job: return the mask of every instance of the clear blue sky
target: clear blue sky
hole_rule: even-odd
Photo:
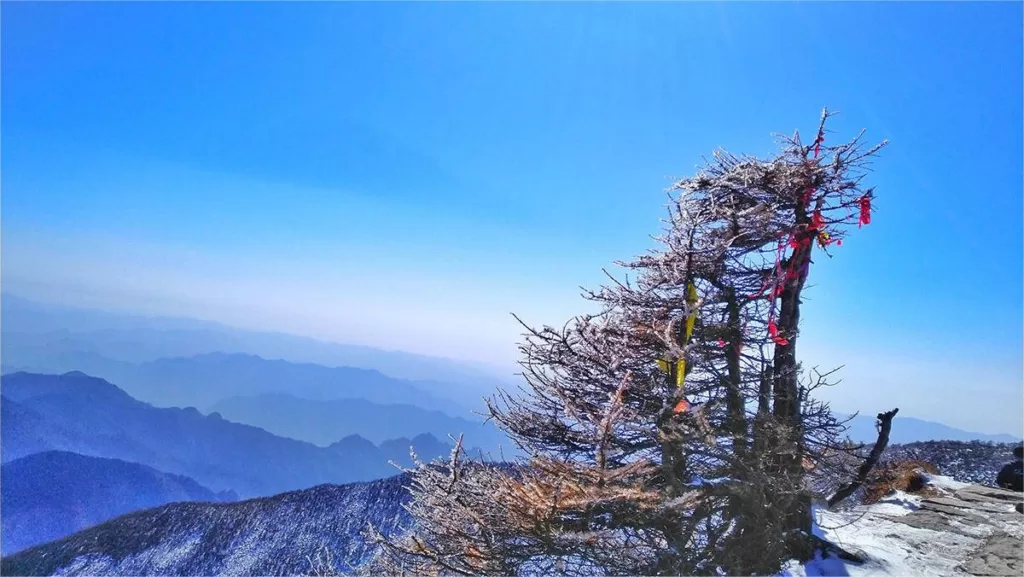
[[[839,139],[867,127],[870,139],[892,141],[869,178],[878,188],[876,219],[812,272],[802,351],[807,364],[846,365],[844,386],[827,393],[839,409],[871,412],[899,405],[906,413],[980,431],[1022,430],[1022,14],[1021,3],[758,3],[550,4],[4,3],[2,17],[2,154],[3,282],[11,292],[74,303],[204,317],[253,328],[271,328],[351,342],[506,364],[516,359],[513,310],[534,323],[558,323],[586,309],[577,287],[601,282],[600,267],[645,251],[659,227],[670,177],[688,175],[715,146],[762,155],[773,151],[772,132],[812,131],[823,104],[842,112],[833,125]]]

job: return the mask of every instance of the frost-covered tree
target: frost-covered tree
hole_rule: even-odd
[[[806,472],[827,468],[847,448],[839,439],[843,426],[809,393],[829,376],[802,370],[797,355],[802,294],[816,254],[830,255],[851,227],[869,223],[873,190],[860,187],[868,162],[884,144],[865,148],[860,136],[836,147],[825,144],[826,110],[813,140],[805,145],[799,135],[780,137],[781,151],[767,160],[718,152],[696,176],[678,181],[670,191],[669,218],[656,250],[621,265],[633,274],[584,295],[601,305],[599,314],[574,318],[562,328],[528,329],[521,347],[524,385],[519,391],[502,391],[490,404],[491,415],[530,458],[505,468],[467,461],[458,446],[449,462],[419,466],[414,477],[410,510],[417,525],[400,540],[384,540],[374,571],[420,574],[743,574],[775,572],[786,559],[805,554],[810,540],[811,492]]]

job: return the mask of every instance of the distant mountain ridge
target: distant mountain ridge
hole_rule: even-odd
[[[444,390],[435,383],[407,381],[388,377],[374,370],[345,367],[327,367],[313,364],[264,359],[255,355],[217,352],[188,357],[163,358],[139,364],[111,360],[94,353],[67,353],[38,359],[39,366],[19,363],[30,372],[62,374],[69,371],[82,371],[117,383],[137,398],[161,407],[194,406],[205,411],[221,400],[238,396],[272,393],[286,393],[315,400],[360,399],[378,403],[408,403],[431,410],[442,410],[450,414],[470,414],[468,407],[429,390]]]
[[[511,379],[512,375],[484,369],[477,364],[358,345],[339,344],[293,335],[237,329],[214,322],[180,318],[156,317],[102,311],[42,303],[5,292],[0,294],[0,312],[2,319],[4,365],[41,368],[55,373],[53,368],[40,367],[39,359],[57,353],[94,353],[113,360],[137,364],[169,357],[187,357],[216,352],[253,354],[267,359],[281,359],[296,363],[310,363],[331,367],[350,367],[376,370],[392,378],[450,384],[462,395],[474,401]]]
[[[333,343],[292,335],[236,329],[215,322],[184,318],[152,317],[41,303],[8,292],[0,293],[0,315],[3,319],[0,342],[0,369],[5,373],[20,371],[58,374],[78,369],[117,382],[139,398],[159,405],[208,407],[199,402],[150,398],[138,391],[115,366],[119,363],[133,365],[164,359],[194,357],[214,353],[254,355],[264,359],[277,359],[295,364],[310,363],[328,368],[347,367],[376,370],[390,378],[405,379],[428,394],[440,398],[441,402],[410,403],[470,419],[466,411],[454,414],[452,408],[482,410],[480,398],[513,381],[512,370],[484,370],[479,363],[469,363],[362,346]],[[972,433],[943,425],[901,416],[904,425],[898,442],[907,442],[948,439],[1008,442],[1021,439],[1022,431],[1017,435]],[[873,440],[873,416],[863,415],[853,425],[850,436],[859,441]],[[383,403],[406,403],[409,399],[368,399]],[[284,390],[260,392],[285,392],[308,398],[316,396]],[[258,394],[253,390],[222,397]]]
[[[999,443],[1018,442],[1022,439],[1006,434],[989,434],[969,432],[940,423],[905,416],[901,413],[894,419],[889,441],[894,444],[899,444],[930,441],[981,441]],[[877,440],[876,419],[873,415],[859,414],[847,423],[847,434],[854,442],[871,443]],[[837,418],[846,419],[851,415],[836,413]]]
[[[368,560],[375,550],[364,531],[370,522],[386,535],[399,534],[411,521],[402,505],[408,501],[409,476],[405,474],[370,482],[344,485],[325,485],[263,498],[227,504],[177,503],[126,515],[59,540],[2,558],[0,573],[7,575],[287,575],[312,574],[311,559],[326,549],[334,556],[336,572],[349,571]]]
[[[281,393],[261,395],[234,397],[216,403],[210,409],[233,421],[254,425],[281,436],[307,441],[322,446],[348,435],[357,434],[374,443],[426,433],[441,439],[464,434],[467,446],[476,446],[495,453],[502,444],[507,451],[511,442],[493,425],[450,416],[440,411],[430,411],[411,404],[379,404],[360,399],[316,401]]]
[[[41,451],[59,450],[97,457],[113,458],[143,464],[163,472],[187,476],[215,491],[233,490],[243,497],[269,495],[326,483],[340,483],[367,480],[393,475],[396,470],[372,443],[357,455],[337,448],[321,448],[305,442],[279,437],[257,427],[230,422],[217,415],[204,416],[193,408],[157,408],[136,400],[109,382],[82,374],[46,375],[16,373],[2,377],[0,440],[4,462]],[[425,461],[447,454],[425,454]]]
[[[146,466],[121,460],[90,457],[67,452],[51,451],[30,455],[4,464],[0,469],[0,526],[2,530],[2,550],[4,555],[60,538],[126,513],[178,501],[224,502],[238,500],[233,492],[215,493],[184,476],[167,474]]]

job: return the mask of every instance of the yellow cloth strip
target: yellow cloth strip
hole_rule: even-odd
[[[678,387],[684,387],[685,377],[686,359],[679,359],[676,363],[676,371],[675,380]],[[684,346],[688,343],[692,335],[696,317],[696,310],[692,310],[686,319],[685,331]],[[691,309],[695,306],[698,300],[695,284],[691,283],[688,286],[687,302]],[[670,361],[663,359],[658,359],[657,362],[659,369],[666,373],[670,373]]]
[[[688,343],[693,331],[696,317],[696,310],[693,310],[686,320],[686,330],[684,344]],[[690,282],[688,289],[687,303],[691,308],[695,306],[698,300],[698,296],[694,284]]]

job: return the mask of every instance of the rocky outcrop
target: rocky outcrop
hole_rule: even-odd
[[[1017,511],[1019,505],[1024,502],[1024,494],[988,487],[970,485],[959,488],[936,491],[934,495],[922,498],[918,509],[904,515],[891,517],[891,521],[927,531],[955,535],[964,539],[963,548],[970,552],[965,560],[954,569],[959,573],[977,576],[1018,576],[1024,574],[1024,515]]]

